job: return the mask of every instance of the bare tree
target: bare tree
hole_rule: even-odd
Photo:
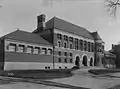
[[[117,10],[120,6],[120,0],[106,0],[106,3],[107,11],[111,17],[112,16],[115,17],[117,12]]]

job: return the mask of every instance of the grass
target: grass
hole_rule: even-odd
[[[1,76],[8,76],[12,77],[25,78],[40,79],[50,79],[61,78],[73,76],[72,75],[71,71],[75,70],[73,69],[52,69],[50,70],[17,70],[3,71],[0,73]]]
[[[120,69],[92,69],[87,72],[89,72],[96,75],[104,74],[111,73],[115,73],[120,72]]]

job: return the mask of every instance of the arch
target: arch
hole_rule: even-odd
[[[76,66],[80,66],[80,57],[78,56],[76,56],[75,60],[75,64]]]
[[[86,55],[84,55],[83,58],[82,64],[85,66],[87,66],[87,62],[88,60]]]

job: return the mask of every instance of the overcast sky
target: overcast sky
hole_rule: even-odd
[[[106,43],[105,48],[107,50],[111,49],[111,44],[115,44],[119,42],[120,40],[120,15],[118,11],[118,15],[117,19],[111,19],[108,15],[105,10],[104,4],[104,0],[0,0],[0,4],[4,7],[0,8],[0,36],[2,36],[10,32],[12,32],[16,30],[18,28],[22,30],[31,32],[32,31],[36,28],[37,23],[36,22],[36,18],[40,13],[44,13],[46,16],[46,20],[48,20],[55,16],[73,23],[77,25],[81,26],[88,29],[88,30],[92,32],[97,30],[101,37],[105,42]]]

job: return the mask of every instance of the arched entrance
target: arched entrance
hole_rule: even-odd
[[[82,64],[85,66],[87,66],[87,56],[84,56],[83,59]]]
[[[90,58],[90,66],[93,66],[93,58]]]
[[[75,61],[75,65],[78,66],[80,66],[80,62],[79,64],[80,60],[79,56],[77,56]]]

